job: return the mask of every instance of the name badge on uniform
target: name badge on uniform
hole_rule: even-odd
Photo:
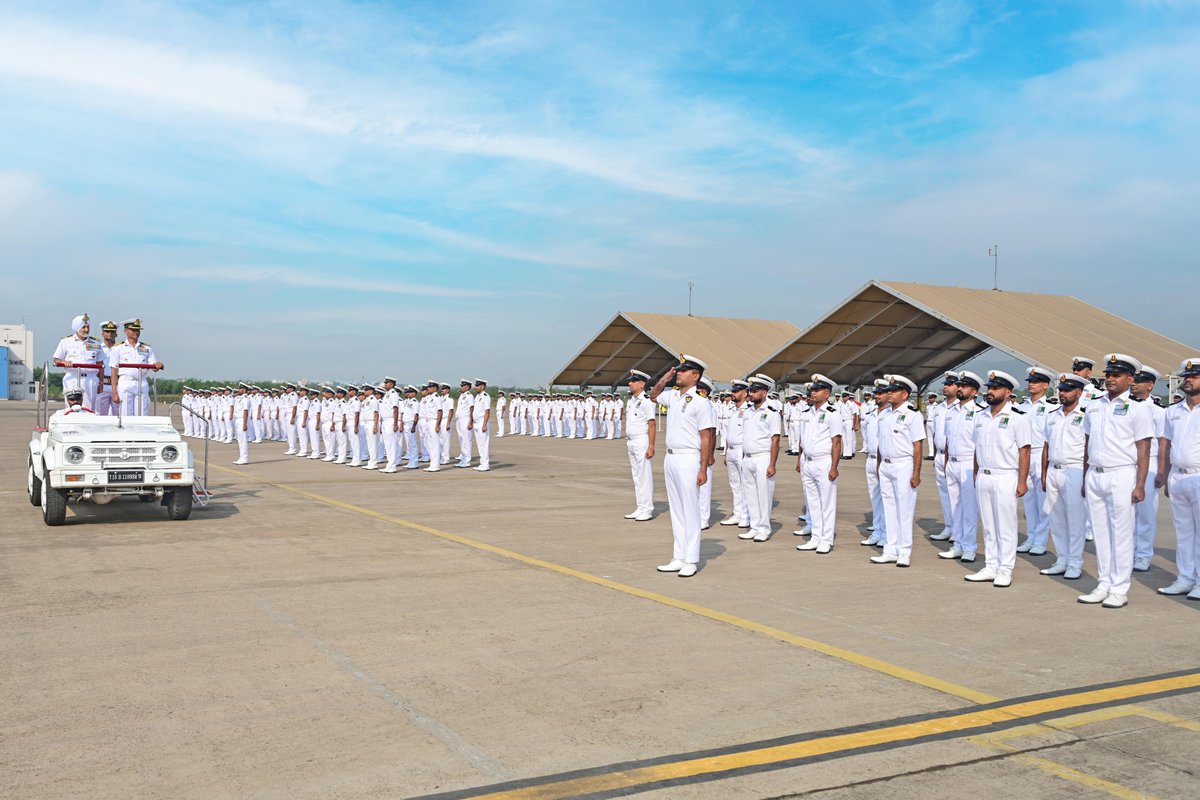
[[[1084,416],[1081,414],[1072,417],[1072,424],[1077,426],[1081,426],[1084,420]]]
[[[822,422],[826,419],[826,414],[823,412],[820,416],[818,421]]]
[[[1128,412],[1129,408],[1129,403],[1127,402],[1119,405],[1115,407],[1114,412],[1114,416],[1126,416]]]
[[[766,420],[768,415],[767,412],[763,412],[760,416],[760,419],[765,421]]]
[[[1045,413],[1046,407],[1041,405],[1039,405],[1037,409],[1037,415],[1041,415]]]
[[[898,419],[898,422],[904,422],[906,419],[907,414],[901,414]]]
[[[1000,420],[999,429],[1006,429],[1010,422],[1010,417],[1006,415]]]

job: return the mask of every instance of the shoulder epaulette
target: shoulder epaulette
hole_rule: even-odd
[[[1015,406],[1012,406],[1012,411],[1018,414],[1024,415],[1027,412]]]
[[[907,408],[912,411],[916,411],[918,410],[916,406],[910,403],[911,404],[907,404]]]
[[[1053,405],[1058,405],[1060,402],[1058,398],[1046,398],[1046,403]]]
[[[1154,404],[1159,407],[1163,407],[1163,402],[1158,396],[1154,396],[1153,399]]]

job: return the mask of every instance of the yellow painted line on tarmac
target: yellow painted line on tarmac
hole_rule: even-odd
[[[1047,719],[1082,708],[1124,703],[1143,698],[1200,690],[1200,671],[992,704],[988,707],[927,716],[912,721],[886,722],[865,729],[859,728],[768,743],[730,748],[708,753],[658,759],[654,763],[636,762],[432,795],[426,800],[464,800],[471,797],[492,800],[557,800],[580,797],[615,797],[660,788],[767,770],[798,766],[804,763],[924,743],[979,735],[1028,720]],[[1068,780],[1125,797],[1135,797],[1134,790],[1034,756],[1015,754],[1014,758]],[[995,749],[1007,751],[1008,747],[996,744]]]
[[[531,566],[540,568],[673,608],[845,661],[851,664],[975,703],[992,703],[998,697],[860,653],[805,637],[730,614],[533,557],[501,547],[437,529],[398,517],[348,503],[287,484],[269,481],[246,472],[210,463],[212,468],[348,511],[414,530]]]

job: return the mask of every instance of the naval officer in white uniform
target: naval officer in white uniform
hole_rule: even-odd
[[[150,346],[139,341],[142,328],[140,319],[129,319],[122,322],[127,340],[113,348],[109,355],[110,376],[113,387],[113,404],[119,407],[122,415],[144,416],[150,414],[148,371],[162,371],[163,366]],[[122,367],[123,364],[146,365],[145,367]]]
[[[813,550],[820,554],[828,554],[834,545],[836,522],[838,468],[840,459],[846,454],[844,441],[847,418],[852,423],[857,414],[857,405],[853,416],[841,412],[849,406],[840,407],[830,399],[835,383],[823,374],[812,374],[810,396],[813,401],[812,412],[804,416],[799,441],[799,453],[795,469],[802,475],[809,524],[812,532],[808,542],[798,545],[797,549],[803,551]]]
[[[1176,554],[1177,578],[1173,583],[1158,590],[1161,595],[1187,595],[1187,599],[1200,601],[1200,471],[1200,355],[1183,361],[1178,375],[1183,379],[1183,399],[1171,405],[1166,411],[1163,436],[1160,445],[1157,486],[1165,489],[1170,502],[1177,540]]]
[[[666,483],[674,543],[672,561],[657,568],[662,572],[676,572],[681,578],[696,575],[700,553],[699,487],[707,481],[708,465],[715,447],[715,414],[711,404],[697,393],[696,386],[707,365],[700,359],[684,354],[679,365],[668,370],[651,390],[650,399],[667,407],[667,454],[664,460],[664,478]],[[676,388],[665,389],[672,380]]]
[[[627,426],[627,455],[630,464],[635,496],[635,511],[625,515],[626,520],[647,521],[653,518],[654,507],[653,498],[653,473],[652,462],[655,452],[656,432],[655,405],[645,394],[650,375],[639,370],[631,370],[628,384],[630,391],[626,412]]]
[[[1125,607],[1131,580],[1134,548],[1133,535],[1135,506],[1144,500],[1146,477],[1149,471],[1150,442],[1154,434],[1153,418],[1147,405],[1132,400],[1130,390],[1141,365],[1137,359],[1123,354],[1109,354],[1105,359],[1105,394],[1091,401],[1085,410],[1084,429],[1086,437],[1084,485],[1096,551],[1098,585],[1093,591],[1077,598],[1080,603],[1099,604],[1109,608]]]
[[[99,383],[98,373],[105,368],[104,357],[100,344],[90,336],[89,317],[86,313],[75,317],[72,321],[72,334],[62,339],[57,346],[53,356],[53,365],[67,369],[62,382],[64,392],[70,389],[80,389],[83,393],[83,406],[94,413],[97,409],[96,399]]]
[[[913,382],[902,375],[886,375],[889,406],[878,419],[879,449],[877,462],[881,499],[884,511],[886,540],[883,553],[868,559],[875,564],[895,563],[899,568],[910,566],[915,507],[921,476],[925,435],[923,416],[909,400],[917,390]]]

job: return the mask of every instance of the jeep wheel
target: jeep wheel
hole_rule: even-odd
[[[46,481],[42,481],[41,494],[41,503],[44,523],[49,526],[60,526],[64,524],[66,517],[67,493],[63,490],[50,487]]]
[[[34,506],[40,506],[42,494],[42,481],[36,475],[31,456],[28,463],[27,485],[27,489],[30,502]]]
[[[193,504],[193,496],[190,488],[181,488],[167,492],[164,500],[170,520],[186,520],[190,515]]]

